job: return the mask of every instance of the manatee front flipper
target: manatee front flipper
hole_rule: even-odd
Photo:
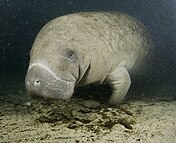
[[[117,105],[118,104],[123,100],[126,95],[131,84],[131,81],[130,76],[126,68],[124,67],[119,67],[115,69],[116,70],[110,73],[109,72],[106,79],[107,81],[111,86],[113,91],[112,90],[112,95],[111,95],[109,100],[109,104],[113,105]]]

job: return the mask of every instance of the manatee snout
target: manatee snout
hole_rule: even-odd
[[[74,87],[74,83],[58,78],[51,70],[44,65],[39,63],[34,63],[36,64],[31,65],[28,70],[25,81],[25,84],[28,95],[32,96],[34,98],[55,99],[69,99],[73,93]]]

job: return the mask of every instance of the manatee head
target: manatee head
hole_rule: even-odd
[[[70,46],[67,41],[64,41],[64,39],[63,35],[58,32],[57,29],[57,24],[52,22],[44,26],[44,27],[39,33],[34,43],[30,53],[30,61],[29,66],[26,77],[25,82],[27,93],[33,97],[42,97],[46,99],[66,99],[70,98],[73,93],[75,84],[78,78],[79,74],[78,55],[77,57],[76,51],[74,51],[73,45],[74,44],[70,43]]]

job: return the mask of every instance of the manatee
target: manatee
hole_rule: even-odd
[[[108,103],[114,105],[119,104],[125,97],[131,85],[131,78],[135,78],[139,76],[143,76],[148,63],[152,54],[153,44],[149,33],[143,24],[134,18],[120,12],[82,12],[70,14],[56,18],[48,22],[40,31],[35,40],[32,48],[30,52],[30,61],[29,66],[25,80],[25,84],[27,91],[27,93],[33,97],[41,97],[45,99],[69,99],[73,94],[75,87],[77,87],[93,83],[101,84],[105,83],[109,84],[112,89],[112,95],[110,95]]]

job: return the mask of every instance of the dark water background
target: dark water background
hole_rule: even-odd
[[[156,47],[155,50],[155,57],[153,63],[153,67],[152,82],[161,84],[162,83],[172,87],[176,85],[176,41],[176,0],[0,0],[0,75],[3,76],[20,75],[23,79],[27,70],[29,59],[29,52],[32,46],[34,40],[37,34],[44,24],[45,24],[52,19],[65,14],[82,11],[120,11],[128,14],[133,16],[139,20],[146,25],[151,34],[154,43]],[[4,84],[1,81],[0,84]]]

